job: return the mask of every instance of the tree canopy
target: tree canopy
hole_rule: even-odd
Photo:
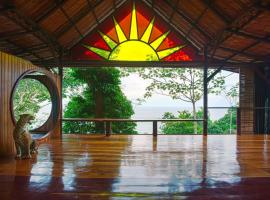
[[[173,99],[179,100],[190,103],[192,107],[192,115],[193,119],[197,119],[196,103],[203,97],[203,70],[199,69],[189,68],[176,68],[172,69],[168,68],[135,68],[126,70],[129,73],[138,73],[140,77],[151,81],[149,85],[146,88],[145,98],[151,97],[154,93],[159,94],[170,97]],[[212,79],[208,85],[208,94],[220,94],[224,90],[225,86],[225,77],[219,74]],[[194,132],[197,133],[197,124],[198,123],[194,122]],[[208,70],[210,74],[213,70]]]
[[[36,118],[35,119],[30,127],[32,130],[32,128],[36,128],[44,123],[48,118],[50,114],[50,110],[46,111],[42,116],[37,116],[37,113],[39,113],[40,109],[51,104],[50,95],[50,94],[47,88],[41,83],[37,80],[29,78],[25,78],[25,79],[20,80],[13,97],[13,110],[15,118],[17,121],[19,119],[19,115],[27,113],[32,115]]]
[[[88,69],[71,69],[66,71],[64,81],[65,91],[70,90],[74,92],[75,88],[83,92],[75,94],[70,94],[71,99],[68,104],[63,117],[70,118],[76,118],[74,117],[83,118],[130,118],[134,113],[131,102],[126,97],[121,90],[120,85],[120,71],[115,68],[92,68]],[[65,133],[75,133],[83,130],[89,133],[99,133],[103,132],[104,127],[102,123],[75,123],[77,124],[65,122],[63,129]],[[135,123],[127,122],[125,123],[113,123],[112,127],[112,131],[116,133],[136,133],[135,129],[136,125]]]

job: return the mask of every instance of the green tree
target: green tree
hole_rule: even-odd
[[[208,128],[209,134],[226,134],[230,133],[231,134],[235,134],[236,132],[237,127],[236,122],[237,113],[236,115],[236,109],[229,109],[225,115],[221,118],[215,121],[213,121],[209,120],[209,123]]]
[[[149,85],[147,86],[145,95],[143,96],[146,98],[151,97],[154,93],[159,94],[170,97],[174,99],[180,100],[186,102],[191,103],[192,107],[192,113],[193,119],[198,119],[196,108],[196,104],[203,96],[203,71],[199,69],[189,68],[176,68],[172,69],[166,68],[137,68],[128,71],[138,73],[140,77],[151,81]],[[208,86],[208,94],[219,94],[224,88],[225,82],[224,77],[220,74],[215,76],[211,81]],[[197,132],[197,122],[193,122],[195,135]],[[209,70],[209,73],[212,73],[212,70]]]
[[[25,79],[20,80],[13,97],[13,110],[15,118],[17,121],[19,119],[19,115],[27,113],[31,114],[36,117],[35,118],[35,119],[30,127],[31,128],[35,127],[39,125],[40,125],[47,120],[47,118],[43,119],[38,119],[36,115],[40,109],[48,105],[49,104],[51,104],[50,99],[50,95],[48,89],[41,83],[37,80],[29,78],[25,78]],[[49,112],[48,115],[50,114]]]
[[[194,123],[192,122],[164,122],[163,124],[162,122],[161,131],[165,134],[194,134]],[[193,119],[193,113],[189,111],[185,110],[183,111],[178,111],[178,115],[175,115],[169,112],[164,113],[163,118],[164,119]],[[204,111],[200,110],[196,112],[197,117],[202,118],[203,114],[203,112]],[[200,122],[198,126],[197,125],[198,133],[202,133],[202,125]]]
[[[115,68],[93,68],[89,69],[76,69],[68,70],[65,74],[64,82],[65,86],[64,92],[70,90],[75,91],[74,87],[83,91],[76,95],[71,94],[71,99],[66,109],[63,117],[70,118],[78,117],[83,118],[130,118],[134,113],[131,103],[122,92],[120,86],[120,71]],[[101,133],[104,128],[103,123],[81,123],[77,122],[75,126],[74,123],[65,123],[63,130],[68,133],[74,133],[80,130],[89,133]],[[118,133],[136,133],[135,128],[137,124],[129,122],[127,123],[113,123],[112,127],[112,131]]]

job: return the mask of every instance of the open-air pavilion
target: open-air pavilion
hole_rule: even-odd
[[[0,127],[0,199],[183,199],[269,199],[270,169],[269,141],[270,121],[270,2],[266,0],[104,0],[48,0],[44,1],[6,0],[0,3]],[[158,135],[157,123],[163,120],[92,118],[65,119],[62,114],[63,69],[70,68],[117,67],[134,67],[183,68],[198,68],[203,70],[203,119],[189,120],[203,123],[203,135]],[[15,160],[15,147],[12,133],[16,122],[13,110],[13,97],[19,81],[29,77],[40,82],[48,89],[52,102],[52,111],[47,121],[35,130],[38,134],[32,134],[39,145],[38,154],[31,159]],[[239,73],[239,105],[237,109],[237,135],[208,135],[208,84],[222,69]],[[111,123],[145,121],[153,123],[153,135],[120,135],[111,132]],[[70,134],[66,135],[62,133],[62,122],[104,122],[104,134]]]

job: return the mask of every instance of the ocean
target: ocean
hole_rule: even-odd
[[[192,111],[192,107],[180,107],[160,106],[139,106],[135,105],[133,107],[135,114],[130,118],[135,119],[162,119],[163,116],[165,112],[170,112],[175,115],[177,116],[178,111],[189,110],[187,111]],[[137,127],[136,129],[138,133],[143,134],[152,134],[152,122],[139,122],[137,123]],[[227,111],[227,109],[209,109],[210,116],[211,120],[216,120],[224,116]],[[159,132],[160,130],[160,124],[158,124],[159,128]],[[196,108],[199,109],[201,108]]]

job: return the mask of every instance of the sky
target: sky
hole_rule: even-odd
[[[145,80],[141,78],[136,74],[132,74],[127,77],[125,77],[121,78],[122,84],[121,82],[121,87],[124,93],[127,97],[130,101],[131,100],[134,105],[138,104],[137,103],[136,99],[138,98],[142,98],[145,92],[145,89],[150,82],[149,80]],[[191,107],[191,104],[189,103],[178,100],[174,100],[169,97],[161,95],[155,94],[150,98],[146,99],[147,100],[140,105],[141,106],[152,107]],[[209,107],[231,107],[230,103],[226,100],[225,95],[218,95],[209,94]],[[239,74],[226,71],[222,71],[221,74],[225,76],[229,76],[225,79],[225,84],[226,88],[229,88],[239,82]],[[203,100],[201,100],[197,103],[197,107],[202,107],[203,103]]]

